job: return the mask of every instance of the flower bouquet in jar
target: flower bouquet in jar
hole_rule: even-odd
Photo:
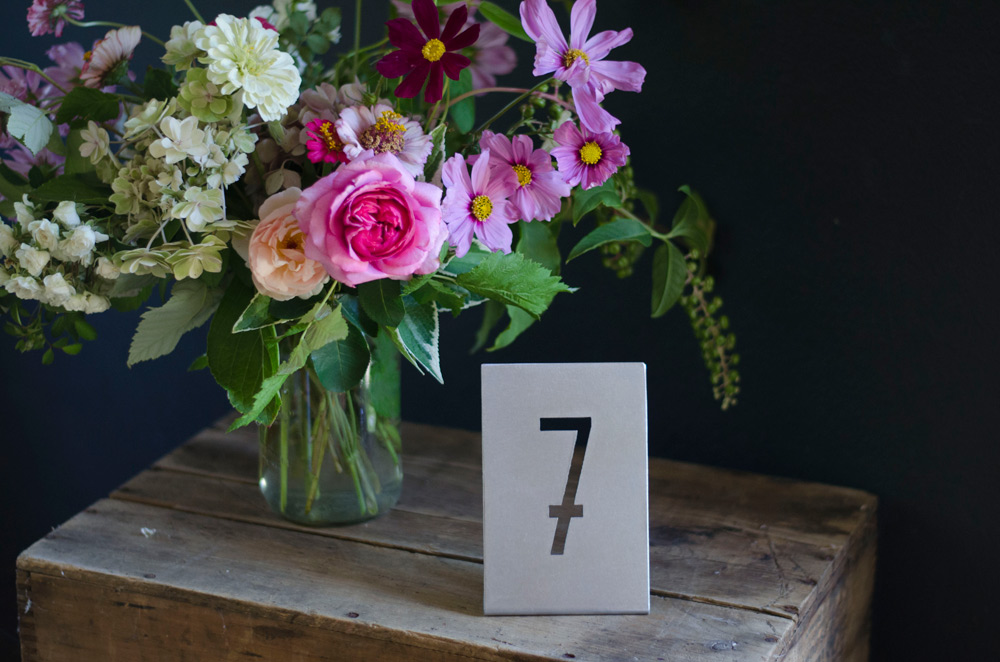
[[[392,506],[400,491],[399,356],[440,382],[440,317],[476,308],[483,319],[476,348],[501,349],[539,319],[557,295],[574,291],[561,278],[560,230],[579,232],[564,260],[592,253],[619,276],[628,276],[646,249],[652,249],[652,314],[659,317],[679,301],[689,314],[724,409],[734,402],[739,389],[733,338],[705,268],[715,226],[700,196],[685,186],[682,206],[668,223],[660,219],[656,195],[635,185],[625,127],[600,104],[615,91],[640,93],[646,72],[638,63],[615,60],[613,50],[633,39],[632,29],[595,31],[596,0],[579,0],[570,6],[568,35],[545,0],[521,1],[518,17],[491,2],[393,1],[383,40],[360,43],[361,1],[354,4],[353,45],[342,47],[341,9],[298,0],[275,0],[244,15],[203,16],[189,0],[190,20],[170,26],[132,26],[85,20],[83,0],[34,0],[28,9],[28,29],[39,38],[97,26],[106,33],[86,48],[74,41],[54,43],[47,67],[10,57],[0,58],[0,196],[0,293],[0,311],[20,350],[38,350],[43,364],[78,352],[95,334],[87,315],[146,307],[128,351],[129,365],[170,354],[183,334],[209,323],[206,353],[191,367],[209,369],[239,414],[232,427],[257,424],[261,433],[260,485],[272,508],[296,521],[319,524],[365,520]],[[496,78],[516,68],[510,38],[531,42],[535,47],[533,88],[500,87]],[[130,66],[136,49],[146,49],[161,62],[140,76]],[[510,101],[488,118],[476,114],[486,94]]]

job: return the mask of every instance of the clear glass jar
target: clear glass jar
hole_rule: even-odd
[[[272,426],[259,426],[260,454],[259,486],[271,509],[289,520],[302,524],[319,526],[362,522],[388,511],[398,500],[402,488],[401,443],[398,431],[399,413],[399,361],[397,356],[379,357],[370,367],[363,380],[349,392],[335,393],[325,389],[309,365],[287,378],[281,392],[281,408]]]

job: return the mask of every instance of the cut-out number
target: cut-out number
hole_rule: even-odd
[[[551,555],[563,555],[570,520],[575,517],[583,518],[583,505],[574,502],[591,429],[592,418],[588,417],[576,418],[540,418],[540,431],[577,431],[574,447],[583,447],[578,462],[575,451],[571,461],[562,503],[549,506],[549,517],[558,519],[551,549]]]

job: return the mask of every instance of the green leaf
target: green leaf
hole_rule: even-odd
[[[188,373],[189,372],[199,371],[208,367],[208,359],[207,354],[202,354],[191,363],[187,369]]]
[[[372,343],[370,402],[378,415],[391,419],[400,419],[400,369],[397,350],[387,333],[379,333]]]
[[[485,346],[489,338],[489,334],[502,317],[505,310],[505,306],[495,301],[487,300],[483,307],[483,320],[475,337],[475,342],[473,346],[470,350],[470,354],[474,353]]]
[[[67,153],[64,169],[64,174],[75,174],[95,171],[95,167],[91,162],[89,158],[83,157],[80,153],[80,148],[84,141],[82,135],[83,128],[77,128],[71,130],[67,137],[66,148]]]
[[[311,353],[311,358],[318,378],[325,388],[338,393],[348,391],[358,384],[366,373],[370,360],[370,351],[364,336],[356,327],[350,326],[348,336],[344,339],[329,343]]]
[[[148,310],[143,314],[131,343],[127,363],[130,367],[142,361],[154,359],[172,352],[183,335],[208,321],[219,302],[218,291],[210,291],[199,281],[181,281],[173,287],[170,299],[162,306]]]
[[[54,358],[55,354],[52,348],[49,348],[43,353],[41,361],[43,365],[50,365],[54,362]]]
[[[524,30],[519,19],[492,2],[485,0],[479,4],[479,10],[483,17],[499,27],[502,30],[515,37],[530,43],[534,43]]]
[[[554,274],[559,274],[561,266],[561,256],[557,242],[560,225],[541,221],[527,222],[519,222],[520,236],[517,246],[517,252],[549,269]]]
[[[398,326],[405,313],[401,297],[401,281],[385,278],[361,283],[357,286],[358,296],[361,307],[370,318],[380,325],[393,327]]]
[[[143,291],[147,286],[155,285],[160,279],[148,274],[142,275],[138,275],[127,273],[122,273],[115,281],[108,296],[112,298],[121,297],[131,297],[136,295]]]
[[[440,167],[444,159],[445,149],[445,136],[447,127],[447,123],[441,122],[429,135],[432,146],[432,151],[425,165],[424,172],[425,180],[429,182]]]
[[[167,71],[163,69],[156,69],[151,66],[147,68],[143,83],[143,95],[146,100],[156,99],[164,101],[176,96],[178,88],[174,83],[172,75]]]
[[[651,225],[654,225],[659,215],[659,203],[658,196],[651,191],[644,189],[637,189],[637,195],[646,210]]]
[[[73,344],[64,346],[62,350],[65,354],[73,356],[79,354],[82,349],[82,344],[78,343]]]
[[[263,294],[257,293],[243,312],[232,329],[234,333],[238,333],[251,330],[255,330],[289,320],[285,319],[275,319],[270,313],[270,306],[272,299]]]
[[[56,115],[56,124],[66,124],[76,118],[84,120],[92,120],[99,123],[112,120],[118,117],[120,110],[118,97],[89,87],[77,86],[70,91],[64,98]]]
[[[462,133],[467,133],[472,130],[475,120],[475,111],[474,96],[471,96],[451,106],[448,110],[457,130]],[[459,80],[450,82],[451,97],[454,98],[472,90],[472,82],[470,69],[466,68],[461,71]]]
[[[271,300],[269,306],[269,315],[276,320],[288,320],[301,318],[314,308],[319,298],[304,300],[297,297],[286,301]]]
[[[135,295],[126,297],[108,297],[113,308],[120,312],[128,312],[139,309],[151,296],[153,289],[153,285],[148,285]]]
[[[313,33],[308,35],[306,38],[306,43],[311,52],[318,55],[324,55],[330,48],[330,43],[327,38],[320,34]]]
[[[546,310],[557,293],[572,291],[559,278],[540,265],[525,258],[517,253],[506,254],[493,253],[471,271],[457,277],[456,283],[472,292],[503,303],[518,306],[537,318]]]
[[[434,303],[421,304],[409,295],[403,298],[406,315],[397,328],[399,345],[402,354],[424,368],[439,382],[444,383],[440,365],[439,342],[439,318],[438,311]]]
[[[668,241],[658,248],[654,254],[652,273],[653,286],[652,291],[652,317],[657,318],[666,313],[677,301],[680,297],[684,287],[687,275],[686,265],[683,255],[675,245]]]
[[[24,194],[29,192],[31,188],[27,180],[4,164],[0,163],[0,194],[10,202],[20,202]],[[14,214],[6,214],[10,217]]]
[[[24,103],[23,101],[9,94],[0,91],[0,112],[10,113],[13,108]]]
[[[108,204],[110,189],[94,177],[77,174],[66,174],[47,181],[33,192],[33,197],[38,200],[55,202],[72,201],[88,204]]]
[[[217,383],[228,391],[231,404],[244,414],[253,407],[255,395],[259,389],[264,377],[262,356],[263,348],[263,337],[259,330],[236,334],[232,332],[233,327],[255,294],[254,290],[243,283],[240,279],[234,278],[225,293],[212,320],[207,339],[207,353],[210,370]]]
[[[682,238],[693,248],[699,251],[703,257],[709,253],[714,232],[714,222],[709,215],[706,207],[700,196],[686,185],[679,188],[687,197],[678,209],[673,219],[671,232],[668,234],[668,238]]]
[[[622,207],[622,202],[616,190],[612,179],[608,179],[603,185],[586,190],[577,188],[573,193],[573,224],[576,225],[588,213],[592,211],[602,204],[609,207]]]
[[[77,316],[72,319],[74,329],[78,337],[87,341],[94,341],[97,337],[97,332],[91,324],[81,317]]]
[[[27,104],[12,107],[7,124],[7,132],[12,136],[20,140],[32,153],[37,155],[48,143],[53,132],[53,125],[44,112],[39,109]]]
[[[377,335],[379,327],[360,307],[357,296],[349,295],[341,295],[338,299],[345,318],[352,324],[368,335],[373,336]]]
[[[630,218],[619,218],[613,222],[599,226],[581,239],[571,251],[567,259],[567,263],[585,253],[607,243],[619,241],[637,241],[646,247],[650,246],[652,239],[648,229],[640,222]]]
[[[325,304],[317,314],[315,319],[303,334],[300,343],[305,349],[307,354],[322,348],[328,344],[348,338],[350,328],[343,314],[342,305],[332,309]],[[303,357],[300,364],[293,369],[297,369],[305,365],[305,357]],[[294,363],[299,363],[297,358]],[[293,363],[291,359],[288,363]]]
[[[535,322],[535,319],[527,313],[519,308],[514,306],[507,306],[506,308],[510,321],[505,330],[498,335],[492,347],[487,350],[491,352],[501,349],[511,344],[515,339]]]
[[[456,316],[465,306],[468,292],[451,284],[435,280],[431,280],[422,288],[413,293],[413,298],[421,304],[432,302],[438,303],[438,308],[448,309]]]
[[[449,261],[442,269],[443,272],[452,276],[458,276],[472,270],[493,253],[476,240],[474,240],[468,252],[461,258],[456,257]]]

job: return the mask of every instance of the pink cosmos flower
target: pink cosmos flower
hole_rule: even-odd
[[[46,53],[51,61],[56,65],[45,69],[44,73],[63,89],[70,89],[78,78],[85,64],[85,50],[79,43],[73,42],[54,45]]]
[[[80,80],[85,86],[93,88],[100,88],[106,85],[115,83],[123,78],[126,74],[135,49],[141,38],[141,29],[137,26],[129,26],[109,31],[104,38],[96,42],[90,56],[86,61],[80,75]]]
[[[369,151],[375,154],[389,153],[395,155],[411,175],[415,177],[422,174],[424,165],[433,148],[429,137],[423,131],[419,123],[394,111],[390,105],[380,103],[372,107],[364,106],[355,106],[342,110],[335,124],[343,146],[343,150],[349,160],[354,160]]]
[[[28,26],[33,36],[41,36],[53,32],[57,38],[61,37],[66,23],[65,16],[77,21],[82,20],[84,16],[84,7],[81,0],[33,0],[32,4],[27,13]]]
[[[447,190],[443,206],[444,221],[450,232],[449,243],[456,248],[456,255],[461,258],[468,252],[474,235],[485,245],[493,251],[511,252],[512,234],[509,224],[517,222],[517,211],[508,200],[517,184],[517,180],[512,171],[491,176],[490,162],[491,156],[490,150],[485,149],[473,166],[471,180],[464,157],[458,153],[447,160],[442,170],[442,178]]]
[[[570,196],[571,187],[553,167],[551,155],[543,149],[534,149],[530,136],[516,135],[512,140],[501,134],[485,131],[479,143],[482,151],[490,153],[490,173],[492,177],[501,177],[511,172],[516,176],[517,184],[511,196],[511,200],[520,219],[526,221],[537,220],[549,220],[559,212],[562,204],[561,199]],[[470,157],[470,163],[479,157]]]
[[[348,162],[349,160],[343,150],[344,145],[339,139],[334,123],[327,119],[317,118],[308,123],[305,134],[309,136],[306,144],[308,151],[307,156],[312,163],[327,163]]]
[[[320,262],[334,279],[351,286],[382,278],[405,280],[416,274],[433,273],[440,266],[439,255],[448,233],[441,216],[441,189],[431,184],[415,181],[394,155],[386,153],[345,164],[304,191],[294,211],[306,239],[305,256]]]
[[[595,133],[584,127],[581,132],[572,122],[566,122],[556,130],[553,137],[559,146],[552,150],[552,156],[557,159],[558,169],[564,180],[572,187],[580,183],[584,190],[601,185],[625,164],[630,151],[617,135],[610,133]]]
[[[259,292],[279,301],[284,301],[295,297],[306,298],[318,293],[329,277],[322,264],[307,257],[305,253],[305,238],[294,211],[301,194],[299,188],[290,188],[268,198],[259,209],[260,220],[249,240],[246,256],[254,284]]]
[[[620,32],[605,31],[588,38],[596,13],[596,0],[576,0],[571,11],[571,35],[568,45],[561,31],[555,16],[544,0],[524,0],[520,6],[522,25],[537,46],[533,75],[539,76],[554,72],[556,78],[569,82],[572,88],[574,101],[583,126],[595,132],[609,134],[620,121],[598,105],[607,94],[616,89],[639,92],[646,74],[644,67],[634,62],[603,61],[611,50],[630,41],[633,35],[630,27]]]

